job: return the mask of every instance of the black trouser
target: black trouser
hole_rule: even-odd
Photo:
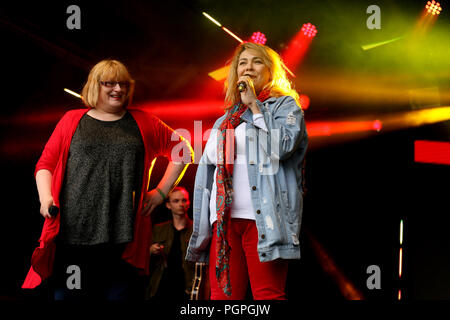
[[[53,282],[55,290],[55,300],[128,300],[136,297],[137,275],[136,269],[121,258],[125,245],[110,244],[90,245],[66,245],[58,243],[56,249]],[[81,288],[77,288],[77,284],[81,284]]]

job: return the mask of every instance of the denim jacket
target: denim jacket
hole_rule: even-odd
[[[248,110],[240,117],[246,124],[246,150],[249,185],[258,233],[258,243],[257,248],[260,261],[264,262],[278,259],[300,259],[299,235],[302,215],[303,202],[302,191],[302,166],[307,147],[308,141],[303,112],[292,97],[287,96],[277,98],[272,97],[263,102],[257,101],[267,127],[268,132],[254,126],[252,112]],[[195,181],[193,204],[193,231],[185,258],[190,261],[208,262],[210,241],[212,237],[212,229],[209,218],[210,214],[209,206],[213,180],[216,166],[208,162],[207,158],[204,153],[198,165]],[[226,113],[215,122],[213,129],[217,129],[225,118]]]

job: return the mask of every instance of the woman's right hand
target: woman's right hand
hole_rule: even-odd
[[[237,82],[238,85],[240,82],[244,82],[246,84],[245,89],[241,92],[240,93],[242,103],[250,107],[252,107],[256,105],[256,101],[257,97],[252,79],[250,77],[246,76],[240,76]]]
[[[36,172],[36,182],[40,201],[41,205],[40,210],[41,215],[45,218],[50,218],[52,217],[49,212],[49,209],[54,203],[51,191],[52,173],[46,169],[42,169]]]
[[[159,244],[160,243],[154,243],[150,248],[150,253],[153,254],[161,254],[161,253],[164,248],[164,246]]]
[[[40,212],[41,214],[44,218],[52,218],[52,217],[49,212],[49,208],[53,205],[54,205],[53,199],[51,196],[41,200]]]

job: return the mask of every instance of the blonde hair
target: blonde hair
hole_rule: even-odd
[[[129,81],[130,86],[126,93],[126,97],[124,105],[124,108],[131,104],[132,97],[134,92],[135,81],[131,77],[125,65],[116,60],[102,60],[93,67],[90,72],[86,83],[82,91],[83,102],[88,107],[95,108],[97,104],[100,90],[100,81],[106,81],[110,80],[119,81]]]
[[[269,97],[291,96],[296,102],[300,106],[298,93],[292,87],[291,83],[288,79],[285,70],[285,66],[279,55],[272,49],[266,46],[249,42],[244,42],[237,47],[231,60],[229,72],[224,85],[226,109],[229,109],[240,101],[240,95],[237,89],[236,84],[238,79],[237,70],[239,58],[242,52],[248,49],[253,50],[259,53],[265,65],[269,68],[270,74],[269,82],[264,86],[263,90],[268,89],[270,92]]]

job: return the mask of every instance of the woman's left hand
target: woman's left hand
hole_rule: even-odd
[[[154,209],[159,205],[163,203],[163,199],[159,192],[155,189],[153,189],[144,196],[143,204],[142,213],[145,216],[149,216]]]

